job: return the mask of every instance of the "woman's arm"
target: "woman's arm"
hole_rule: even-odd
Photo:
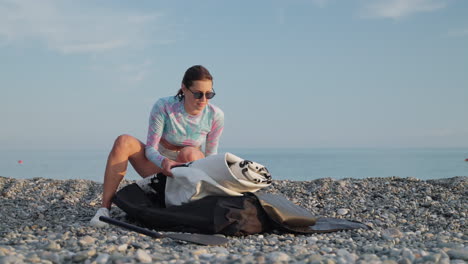
[[[215,116],[212,125],[211,130],[207,135],[205,149],[205,155],[207,156],[212,155],[217,153],[219,142],[220,137],[224,128],[224,114],[220,109],[219,111],[215,113]]]
[[[159,167],[163,169],[162,163],[165,158],[158,150],[158,146],[163,133],[164,125],[164,110],[160,100],[158,100],[153,107],[151,113],[150,112],[147,140],[145,151],[146,157],[152,162]]]

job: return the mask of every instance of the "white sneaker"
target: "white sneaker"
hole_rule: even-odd
[[[108,225],[108,224],[99,220],[100,215],[101,216],[104,216],[109,217],[110,215],[110,213],[108,209],[106,208],[101,208],[99,209],[98,209],[94,217],[90,220],[90,224],[91,226],[100,228],[109,226]]]

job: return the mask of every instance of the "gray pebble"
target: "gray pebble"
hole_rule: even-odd
[[[314,237],[310,237],[306,239],[307,243],[312,244],[316,244],[318,240],[318,238]]]
[[[21,259],[15,256],[3,256],[1,257],[0,258],[0,264],[20,264],[24,263]]]
[[[403,248],[401,251],[401,256],[405,259],[409,259],[411,262],[414,261],[415,257],[411,250],[406,248]]]
[[[72,261],[75,262],[81,262],[85,261],[88,257],[88,254],[85,250],[84,252],[80,252],[76,254],[72,257]]]
[[[453,249],[448,251],[447,250],[447,254],[450,258],[451,259],[457,259],[461,260],[468,261],[468,249]]]
[[[450,264],[466,264],[466,261],[458,259],[454,259],[456,260],[452,260],[451,259]]]
[[[139,262],[144,263],[150,263],[152,262],[152,258],[151,257],[146,251],[142,249],[138,249],[136,252],[136,256]]]
[[[321,255],[317,254],[311,254],[313,255],[309,255],[305,260],[306,263],[320,263],[322,261],[323,257]]]
[[[322,251],[326,253],[330,253],[333,252],[333,249],[329,247],[328,247],[321,248]]]
[[[89,246],[94,244],[95,242],[95,238],[94,238],[90,236],[85,236],[79,240],[78,243],[82,246]]]
[[[400,264],[412,264],[413,262],[411,259],[407,258],[403,258],[399,259],[397,263]]]
[[[50,241],[45,248],[47,250],[55,251],[59,251],[61,250],[61,246],[57,243],[54,241]]]
[[[276,252],[272,252],[266,255],[266,259],[267,263],[279,263],[288,262],[290,258],[289,255],[283,252],[275,251]]]
[[[57,264],[61,262],[60,256],[56,253],[51,253],[53,252],[44,251],[46,252],[43,252],[39,255],[42,260],[49,260],[51,262],[55,264]]]
[[[392,240],[396,238],[402,238],[403,236],[403,234],[399,229],[395,228],[389,228],[384,230],[383,229],[382,235],[385,239]]]
[[[95,260],[94,261],[98,264],[103,264],[107,263],[110,258],[110,255],[108,254],[103,253],[99,253]]]
[[[119,245],[117,248],[118,251],[122,252],[127,250],[128,246],[127,244],[121,244],[123,245]]]
[[[338,215],[344,215],[348,214],[349,210],[345,208],[340,208],[342,209],[338,209],[337,212]]]

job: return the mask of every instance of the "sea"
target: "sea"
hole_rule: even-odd
[[[233,148],[231,149],[220,149],[220,152],[229,152],[244,159],[254,161],[263,165],[269,170],[273,178],[278,180],[307,181],[322,178],[332,178],[336,179],[351,178],[386,177],[414,177],[422,180],[448,178],[458,176],[468,176],[468,148],[348,148],[294,149],[241,149]],[[4,151],[0,150],[0,176],[21,179],[26,179],[39,177],[64,180],[69,179],[84,179],[102,182],[106,162],[109,150],[66,150],[14,150]],[[129,166],[126,178],[130,180],[135,180],[140,178],[136,172]]]

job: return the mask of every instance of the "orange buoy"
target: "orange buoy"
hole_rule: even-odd
[[[23,160],[18,160],[18,164],[23,164]]]
[[[468,162],[468,158],[466,159],[464,160]]]

